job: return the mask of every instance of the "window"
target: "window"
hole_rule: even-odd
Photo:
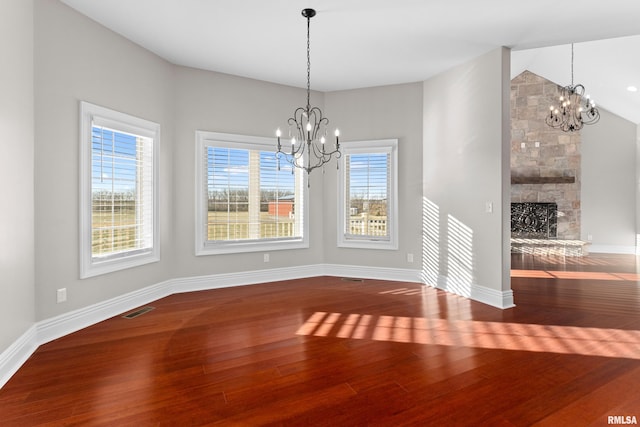
[[[158,153],[160,125],[85,102],[81,102],[80,165],[81,169],[80,188],[80,277],[84,278],[158,261],[160,256],[158,237]]]
[[[308,247],[304,177],[302,170],[293,168],[285,159],[277,159],[275,153],[276,139],[197,131],[196,136],[197,148],[196,153],[197,186],[196,209],[196,255],[273,250]]]
[[[343,152],[339,176],[338,247],[382,249],[398,249],[397,198],[397,140],[387,140],[347,142],[342,144]]]

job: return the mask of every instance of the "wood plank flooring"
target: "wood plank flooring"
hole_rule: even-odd
[[[416,284],[373,280],[356,281],[322,277],[174,295],[150,304],[156,309],[133,319],[116,317],[42,346],[0,391],[0,426],[198,426],[202,425],[347,426],[527,426],[531,425],[562,426],[608,425],[610,416],[634,416],[640,421],[640,285],[635,256],[591,256],[573,259],[515,255],[512,259],[512,286],[517,307],[504,311]]]

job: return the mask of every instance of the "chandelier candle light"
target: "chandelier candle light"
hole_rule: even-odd
[[[290,150],[282,150],[281,138],[282,134],[280,128],[276,130],[277,142],[277,150],[276,154],[278,162],[282,156],[295,168],[304,169],[309,174],[312,170],[325,165],[335,156],[336,159],[341,157],[339,138],[339,130],[335,129],[335,147],[327,148],[326,140],[327,126],[329,121],[323,114],[319,107],[311,107],[310,102],[310,19],[316,15],[316,10],[307,8],[302,10],[302,16],[307,19],[307,102],[305,107],[298,107],[295,111],[293,117],[288,119],[289,129],[289,137],[291,141]]]
[[[574,57],[573,42],[571,45],[571,85],[561,88],[560,95],[557,106],[550,106],[550,111],[545,121],[551,127],[560,129],[565,132],[573,132],[582,129],[583,125],[596,123],[599,119],[600,115],[594,101],[590,99],[589,95],[585,95],[585,89],[582,84],[574,85],[573,68]]]

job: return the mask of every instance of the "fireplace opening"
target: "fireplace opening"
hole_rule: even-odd
[[[511,236],[514,238],[523,238],[548,239],[557,237],[557,203],[545,203],[525,202],[523,203],[511,203]]]

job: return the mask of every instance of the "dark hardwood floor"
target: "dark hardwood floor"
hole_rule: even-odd
[[[640,313],[639,276],[635,256],[590,256],[583,258],[551,258],[517,255],[512,258],[512,286],[517,306],[504,311],[416,284],[371,280],[358,281],[323,277],[174,295],[151,304],[155,309],[131,320],[119,316],[41,346],[0,392],[0,426],[61,425],[148,426],[230,425],[406,426],[522,426],[535,425],[562,426],[608,425],[610,416],[640,417]]]

